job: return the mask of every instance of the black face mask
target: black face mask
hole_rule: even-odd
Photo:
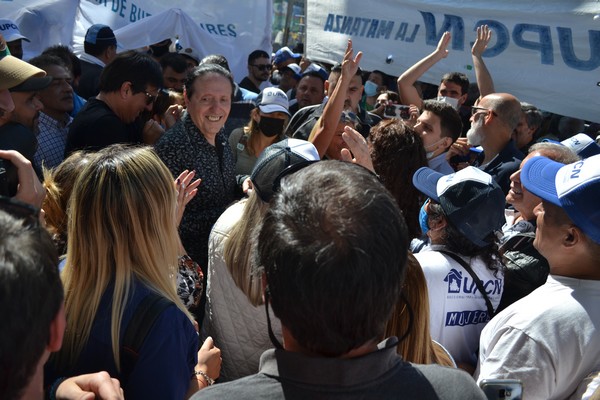
[[[282,134],[284,126],[285,120],[283,119],[261,116],[260,121],[258,126],[260,130],[265,136],[269,137],[273,137]]]

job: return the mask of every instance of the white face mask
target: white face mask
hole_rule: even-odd
[[[458,99],[444,96],[440,96],[436,98],[436,100],[444,102],[450,105],[456,110],[460,109],[459,108],[458,103]]]
[[[427,160],[429,160],[434,157],[433,156],[436,150],[436,148],[434,148],[432,152],[428,150],[435,146],[446,139],[443,138],[434,143],[424,147],[424,148],[426,151],[426,156]]]

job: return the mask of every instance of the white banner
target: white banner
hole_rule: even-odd
[[[0,0],[0,15],[14,20],[24,35],[31,39],[31,43],[23,42],[25,60],[31,58],[53,44],[71,45],[76,53],[82,52],[85,33],[91,24],[102,23],[112,27],[120,47],[118,51],[143,47],[170,38],[178,37],[183,48],[193,48],[201,57],[211,54],[222,54],[227,58],[236,81],[240,81],[247,73],[247,55],[254,50],[261,49],[271,53],[272,0],[260,0],[249,2],[234,0],[206,0],[200,1],[176,0],[63,0]]]
[[[483,57],[494,81],[496,91],[513,93],[522,101],[527,101],[544,110],[600,123],[600,15],[600,4],[594,0],[571,1],[559,0],[548,0],[532,2],[520,0],[470,0],[454,1],[432,0],[380,0],[376,1],[350,0],[307,0],[307,56],[312,59],[333,63],[341,61],[348,37],[353,40],[355,50],[364,51],[361,67],[366,70],[378,69],[396,77],[436,48],[439,39],[444,31],[450,31],[452,36],[448,57],[439,62],[420,79],[437,85],[444,72],[456,71],[465,73],[473,83],[475,79],[470,50],[476,35],[476,27],[486,23],[493,30],[493,37]]]

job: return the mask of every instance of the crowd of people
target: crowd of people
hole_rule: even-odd
[[[504,379],[519,381],[524,399],[600,399],[600,258],[600,140],[598,123],[547,113],[505,91],[497,92],[483,56],[493,32],[485,25],[478,28],[472,49],[476,84],[459,72],[444,73],[437,88],[418,79],[447,56],[451,33],[443,33],[435,50],[396,77],[359,68],[363,55],[349,39],[343,59],[336,65],[320,64],[285,46],[272,55],[260,49],[247,52],[248,74],[236,82],[223,55],[207,54],[200,58],[177,52],[168,38],[147,48],[119,51],[111,27],[93,24],[85,34],[84,53],[78,57],[66,46],[56,44],[26,62],[20,59],[22,35],[14,21],[0,20],[0,313],[7,322],[0,343],[0,399],[276,398],[351,398],[486,399],[480,384],[503,389]]]

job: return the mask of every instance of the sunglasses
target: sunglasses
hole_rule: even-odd
[[[158,96],[158,93],[157,95],[153,95],[149,93],[144,91],[143,93],[145,94],[145,99],[146,105],[148,105],[153,104],[156,100]]]
[[[269,64],[258,65],[254,64],[253,66],[252,64],[250,65],[260,70],[261,71],[268,71],[272,69],[272,66]]]
[[[476,114],[483,112],[490,113],[495,116],[497,116],[496,112],[490,109],[481,107],[473,106],[471,108],[471,115],[473,116]]]
[[[0,196],[0,210],[1,210],[20,220],[22,220],[25,226],[34,227],[39,226],[39,209],[27,203],[22,202],[9,197],[4,196]]]

